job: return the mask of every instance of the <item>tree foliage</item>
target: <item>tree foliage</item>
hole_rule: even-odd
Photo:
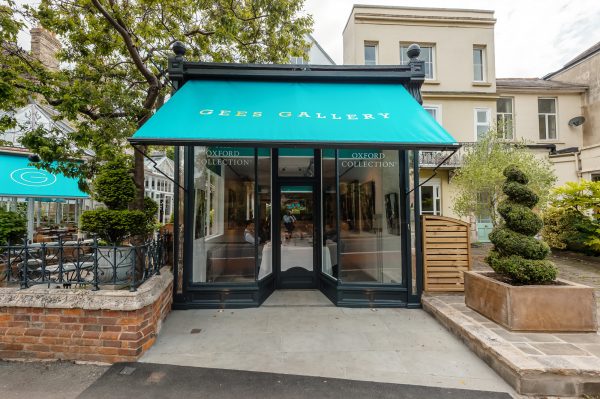
[[[14,89],[8,94],[1,93],[0,106],[5,109],[19,107],[33,92],[42,97],[61,113],[57,118],[69,121],[76,131],[67,135],[41,129],[33,130],[23,138],[23,144],[42,157],[41,166],[53,172],[62,172],[69,176],[91,178],[104,160],[112,160],[121,154],[128,138],[162,105],[171,89],[166,75],[167,59],[172,44],[179,39],[188,46],[187,56],[195,61],[277,63],[287,62],[289,55],[306,56],[308,45],[303,36],[311,31],[312,17],[302,14],[303,0],[255,0],[243,1],[221,0],[42,0],[38,5],[21,9],[34,24],[39,24],[57,34],[64,46],[58,57],[62,62],[60,71],[49,71],[16,46],[15,27],[10,25],[9,37],[15,50],[7,53],[2,67],[7,79],[2,81]],[[137,209],[143,208],[143,157],[136,152],[134,178],[138,190]],[[72,160],[88,158],[88,162],[81,164]]]
[[[505,179],[503,172],[509,165],[514,165],[524,172],[530,182],[529,189],[522,195],[534,195],[542,206],[546,203],[550,189],[556,180],[551,162],[544,156],[537,155],[527,148],[525,142],[508,142],[498,137],[498,133],[492,130],[477,142],[474,147],[466,150],[463,165],[452,179],[452,184],[457,187],[458,192],[454,198],[453,208],[456,213],[462,216],[473,214],[479,217],[483,215],[490,215],[494,226],[499,223],[498,205],[506,196],[503,190]],[[519,190],[520,186],[509,183],[508,191]]]
[[[132,180],[127,163],[116,160],[103,165],[93,183],[95,193],[95,199],[101,201],[106,205],[107,209],[96,209],[83,212],[81,218],[81,230],[95,234],[108,243],[118,244],[129,237],[142,235],[146,233],[149,228],[149,216],[141,210],[128,210],[127,206],[135,196],[135,187]]]
[[[551,196],[550,207],[544,211],[543,215],[545,224],[542,233],[543,238],[552,248],[565,249],[593,254],[600,254],[600,182],[594,182],[583,180],[578,182],[569,182],[564,185],[553,190]]]
[[[5,245],[8,243],[14,243],[23,238],[27,233],[27,221],[25,217],[15,212],[8,211],[0,207],[0,245]]]
[[[534,284],[552,281],[556,278],[557,270],[552,263],[546,259],[550,251],[548,245],[534,237],[542,226],[541,218],[532,211],[537,202],[537,196],[528,186],[528,178],[520,169],[512,165],[504,169],[503,175],[507,178],[502,188],[506,197],[501,202],[498,208],[504,222],[494,228],[489,237],[494,246],[485,260],[494,271],[509,278],[514,282],[522,284]]]

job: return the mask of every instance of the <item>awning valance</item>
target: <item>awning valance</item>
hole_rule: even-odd
[[[0,154],[0,197],[24,197],[47,198],[58,198],[62,199],[77,198],[88,198],[88,195],[79,189],[77,180],[69,178],[61,174],[54,174],[41,170],[29,165],[29,161],[27,157],[22,155],[6,154]]]
[[[163,144],[193,144],[231,146],[355,147],[369,148],[398,147],[427,148],[450,148],[457,145],[456,140],[437,123],[418,103],[401,84],[381,83],[260,81],[242,80],[192,80],[184,84],[132,137],[132,143]]]

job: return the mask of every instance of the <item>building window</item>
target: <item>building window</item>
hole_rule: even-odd
[[[505,139],[510,140],[514,138],[514,128],[513,105],[513,99],[509,97],[502,97],[497,100],[497,128],[499,137]]]
[[[305,58],[301,57],[290,57],[290,64],[308,64],[308,62],[303,59]]]
[[[441,105],[423,105],[423,109],[427,112],[440,124],[442,123],[442,110]]]
[[[557,139],[556,102],[556,98],[539,98],[538,101],[539,136],[540,140],[553,140]]]
[[[480,46],[475,46],[473,49],[473,72],[474,70],[473,80],[477,82],[482,82],[486,81],[485,64],[485,48]]]
[[[377,65],[377,55],[378,45],[375,43],[365,43],[364,48],[364,53],[365,65]]]
[[[475,117],[475,136],[476,140],[478,140],[485,136],[490,129],[490,109],[486,108],[476,108],[474,113]]]
[[[421,207],[421,214],[441,215],[441,193],[440,180],[436,179],[432,179],[420,187]]]
[[[425,75],[425,79],[434,79],[434,54],[435,56],[434,46],[430,45],[420,45],[421,50],[419,58],[420,60],[424,61]],[[402,44],[400,48],[400,61],[402,65],[407,65],[410,60],[407,54],[408,46],[411,44]]]
[[[600,174],[592,174],[591,177],[591,181],[594,182],[600,182]]]

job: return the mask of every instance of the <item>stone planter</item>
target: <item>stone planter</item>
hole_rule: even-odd
[[[482,272],[464,271],[465,301],[466,305],[486,317],[510,330],[521,331],[570,332],[590,332],[597,331],[596,306],[594,288],[563,280],[557,280],[564,285],[544,285],[514,286],[497,280],[489,276],[493,272]]]
[[[123,284],[129,282],[134,269],[135,253],[135,248],[126,246],[125,247],[107,248],[98,248],[98,281],[101,283],[109,283],[114,282],[117,284]],[[113,277],[116,270],[116,281]],[[117,267],[112,267],[114,263]]]

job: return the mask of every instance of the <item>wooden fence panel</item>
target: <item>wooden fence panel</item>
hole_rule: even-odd
[[[449,292],[464,291],[464,281],[463,272],[471,269],[470,229],[469,224],[460,220],[441,216],[422,215],[424,275],[424,291],[429,292]]]

